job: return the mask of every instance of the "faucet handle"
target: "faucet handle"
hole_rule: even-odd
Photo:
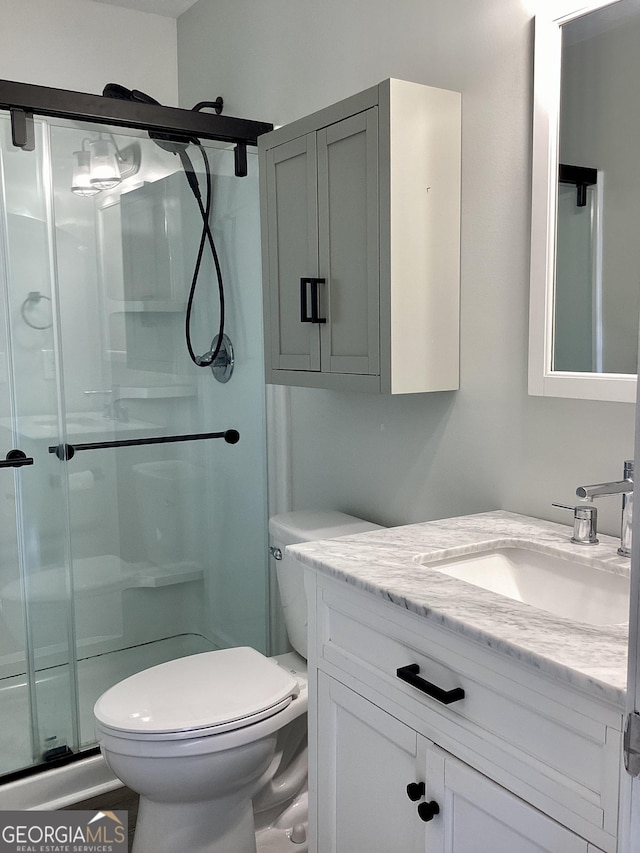
[[[573,526],[573,535],[570,540],[573,544],[588,545],[596,545],[600,542],[597,537],[597,507],[590,505],[583,505],[577,506],[553,503],[552,506],[573,511],[574,515]]]

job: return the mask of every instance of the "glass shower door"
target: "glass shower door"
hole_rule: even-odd
[[[61,423],[59,372],[54,321],[53,258],[46,167],[46,134],[43,124],[35,126],[39,153],[22,151],[12,146],[10,121],[4,113],[0,119],[0,183],[3,203],[0,208],[0,253],[2,286],[0,348],[0,437],[0,459],[12,448],[19,450],[34,463],[17,469],[1,468],[0,495],[4,521],[0,554],[0,710],[3,721],[0,772],[5,773],[32,765],[33,761],[49,760],[77,748],[77,687],[73,656],[74,637],[73,608],[69,606],[71,585],[68,510],[64,502],[47,500],[50,478],[60,475],[41,452],[44,437],[58,433]]]
[[[35,215],[18,203],[22,190],[16,189],[13,215],[19,224],[7,236],[8,363],[15,364],[9,385],[18,404],[7,416],[35,464],[14,474],[23,492],[17,500],[16,550],[25,554],[14,574],[26,619],[22,632],[25,681],[31,715],[29,764],[81,750],[94,744],[92,706],[108,686],[139,670],[168,659],[230,645],[249,645],[267,651],[266,469],[262,360],[257,157],[249,155],[249,177],[235,178],[233,150],[210,144],[189,147],[189,155],[205,200],[208,168],[213,200],[210,222],[224,282],[225,330],[234,343],[235,367],[229,383],[216,382],[210,369],[193,366],[185,342],[185,313],[196,267],[199,281],[192,303],[191,342],[198,355],[210,349],[220,324],[220,287],[211,255],[202,241],[202,216],[184,170],[184,160],[140,132],[50,119],[39,124],[35,152],[18,151],[3,137],[5,184],[21,185],[14,158],[34,160],[33,195],[41,199],[42,251],[37,250]],[[113,154],[122,179],[91,184],[78,194],[74,167],[95,149]],[[13,256],[39,270],[39,279],[16,276]],[[241,442],[234,444],[210,436],[237,429]],[[0,587],[0,629],[6,605]],[[5,185],[4,206],[11,210],[12,198]],[[19,239],[19,227],[30,235]]]

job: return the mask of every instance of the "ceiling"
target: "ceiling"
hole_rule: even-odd
[[[167,17],[176,18],[192,6],[197,0],[94,0],[108,5],[118,6],[145,12],[152,13]]]

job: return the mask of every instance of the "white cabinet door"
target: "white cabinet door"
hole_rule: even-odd
[[[409,799],[406,788],[409,783],[420,781],[416,777],[418,736],[414,731],[340,683],[320,672],[318,678],[318,715],[317,734],[318,756],[317,779],[317,853],[415,853],[424,849],[424,825],[417,816],[417,804]]]
[[[318,677],[316,806],[317,810],[317,853],[498,853],[596,853],[596,849],[580,837],[418,734],[413,729],[331,677],[319,671]],[[424,783],[423,791],[415,801],[409,797],[407,787]],[[315,789],[311,778],[310,791]]]
[[[426,761],[426,800],[437,802],[440,812],[427,826],[428,841],[424,851],[443,853],[587,853],[595,848],[588,846],[587,842],[471,768],[436,746],[428,745]]]

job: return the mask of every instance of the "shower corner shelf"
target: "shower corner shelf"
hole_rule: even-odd
[[[119,386],[118,392],[120,399],[160,399],[179,398],[197,396],[197,391],[195,386],[186,384],[172,384],[174,385],[144,386]]]
[[[168,567],[152,566],[148,565],[132,566],[128,578],[131,588],[158,588],[195,581],[203,581],[203,568],[195,563],[181,563]]]
[[[163,300],[150,299],[148,300],[133,300],[117,301],[111,309],[112,313],[181,313],[185,311],[186,307],[186,302],[182,300],[167,299]]]

